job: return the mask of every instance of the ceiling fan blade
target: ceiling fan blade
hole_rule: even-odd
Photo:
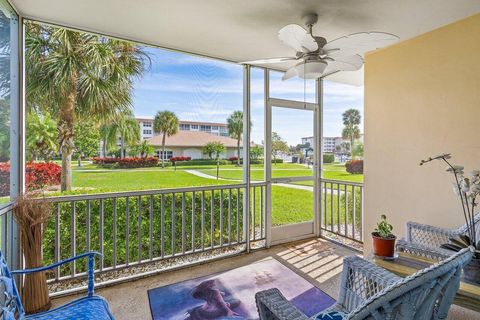
[[[298,59],[295,57],[281,57],[279,58],[271,58],[248,61],[240,62],[238,63],[243,64],[262,64],[277,63],[289,61],[294,61]]]
[[[278,34],[278,38],[285,44],[293,48],[298,52],[302,52],[306,53],[314,51],[318,49],[318,45],[314,38],[303,28],[296,24],[290,24],[279,30]]]
[[[360,55],[355,55],[340,57],[336,57],[332,62],[331,60],[327,61],[328,65],[324,73],[330,72],[335,70],[336,71],[356,71],[360,69],[363,65],[363,59]]]
[[[295,66],[290,68],[285,72],[285,73],[282,78],[282,80],[287,80],[298,75],[298,74],[296,70]]]
[[[322,49],[326,51],[327,55],[335,59],[339,56],[351,56],[356,54],[361,55],[367,52],[390,45],[399,41],[399,37],[398,36],[391,34],[379,32],[363,32],[349,35],[328,42]]]

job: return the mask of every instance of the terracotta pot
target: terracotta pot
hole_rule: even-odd
[[[389,257],[393,257],[394,255],[395,243],[396,237],[394,236],[391,238],[383,238],[378,235],[378,233],[373,232],[372,234],[373,242],[373,246],[374,254],[378,256]]]
[[[466,265],[465,266],[463,270],[463,275],[462,279],[466,282],[477,284],[480,284],[480,259],[476,258],[472,258],[472,260]]]

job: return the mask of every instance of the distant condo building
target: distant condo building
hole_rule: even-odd
[[[323,137],[323,152],[326,153],[334,153],[338,151],[336,147],[342,145],[342,143],[350,144],[350,141],[348,139],[344,139],[341,137]],[[314,146],[314,138],[315,137],[312,136],[308,137],[302,137],[302,145],[306,145],[308,143],[313,150]],[[357,139],[363,143],[363,134],[361,134],[359,139]]]
[[[187,121],[179,120],[179,131],[198,131],[207,133],[219,136],[229,137],[228,127],[226,123],[206,122]],[[152,138],[155,134],[153,130],[153,125],[154,117],[148,116],[140,116],[136,118],[140,125],[140,131],[142,140]]]

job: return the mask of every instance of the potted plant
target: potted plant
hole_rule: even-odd
[[[52,208],[50,203],[40,198],[32,198],[26,195],[20,195],[16,200],[14,206],[14,216],[19,226],[21,234],[21,241],[25,264],[26,269],[36,268],[43,266],[43,258],[42,251],[44,224],[48,220],[52,213]],[[51,306],[45,273],[43,271],[25,275],[22,288],[22,298],[24,309],[27,314],[32,314],[48,310]]]
[[[372,233],[374,254],[377,256],[386,257],[394,257],[394,252],[396,236],[392,234],[393,226],[387,222],[386,215],[381,215],[381,221],[377,225],[376,229]]]
[[[466,226],[465,234],[449,239],[451,242],[441,245],[442,248],[455,251],[459,251],[464,248],[471,246],[474,248],[474,254],[471,261],[464,267],[463,278],[466,282],[480,283],[480,242],[477,234],[475,218],[475,209],[478,204],[476,199],[480,193],[480,170],[473,170],[470,178],[464,176],[464,167],[460,165],[454,165],[447,161],[451,158],[451,154],[441,154],[441,155],[429,158],[420,162],[420,165],[436,160],[444,161],[448,166],[446,171],[454,175],[453,192],[459,197],[462,207],[462,211]]]

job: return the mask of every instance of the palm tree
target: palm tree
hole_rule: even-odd
[[[177,133],[179,125],[179,120],[177,116],[173,112],[169,111],[158,111],[154,119],[154,123],[153,126],[154,132],[158,133],[163,135],[162,140],[162,152],[161,156],[162,164],[162,168],[164,167],[165,153],[165,141],[167,136],[171,136]]]
[[[237,166],[241,165],[240,164],[240,142],[242,137],[243,131],[243,112],[241,111],[234,111],[229,117],[227,120],[227,124],[230,135],[232,138],[237,140]]]
[[[49,114],[43,115],[33,111],[27,114],[26,131],[26,147],[27,157],[37,161],[40,158],[48,162],[58,149],[57,144],[57,124],[51,117]]]
[[[127,113],[117,116],[110,125],[107,126],[106,142],[109,149],[116,148],[118,139],[120,139],[120,157],[124,158],[126,154],[126,145],[132,145],[137,144],[140,140],[140,125],[131,112],[127,112]]]
[[[108,38],[92,34],[28,22],[26,26],[25,38],[26,54],[26,89],[27,103],[29,107],[36,106],[58,117],[58,135],[59,147],[62,157],[61,191],[71,190],[72,183],[71,160],[74,149],[75,126],[77,115],[89,115],[98,121],[112,119],[112,117],[131,108],[133,83],[134,78],[142,75],[148,57],[141,48],[132,43]]]
[[[130,155],[132,156],[136,156],[140,155],[141,158],[146,158],[151,154],[155,153],[155,148],[151,145],[149,144],[147,140],[144,140],[140,143],[135,145],[130,148]]]
[[[361,116],[359,110],[353,109],[349,109],[342,114],[344,128],[342,131],[342,139],[349,139],[350,143],[350,150],[354,150],[354,143],[355,139],[360,139],[360,130],[359,126],[361,122]]]

